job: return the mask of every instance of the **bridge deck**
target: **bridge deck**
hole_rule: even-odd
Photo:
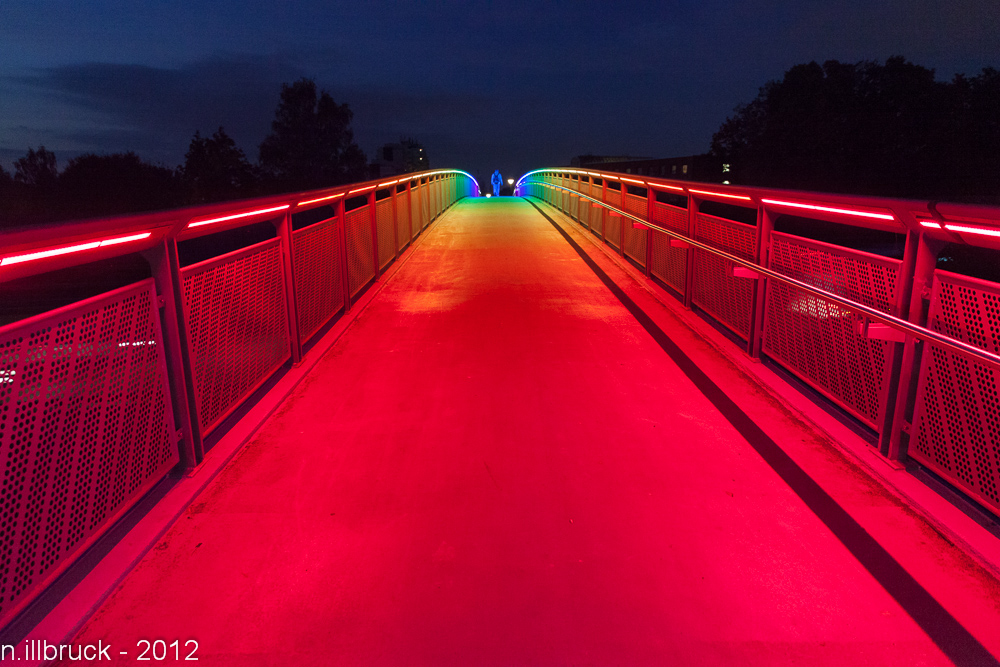
[[[558,228],[524,200],[461,201],[434,226],[398,272],[251,443],[235,458],[85,627],[77,641],[105,640],[134,652],[137,638],[198,639],[201,664],[265,665],[846,664],[976,664],[1000,653],[1000,593],[995,580],[754,383],[592,246],[590,267],[566,237],[587,248],[582,231]],[[620,285],[618,295],[601,281],[602,271]],[[650,325],[666,330],[669,340],[650,335]],[[628,309],[629,303],[644,309],[648,321]]]

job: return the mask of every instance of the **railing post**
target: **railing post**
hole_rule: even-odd
[[[285,287],[286,316],[290,342],[292,365],[300,364],[302,357],[302,343],[299,328],[296,292],[293,265],[293,250],[292,219],[291,209],[288,209],[275,225],[280,239],[281,258]]]
[[[397,260],[400,254],[399,245],[399,220],[397,206],[397,184],[393,183],[391,186],[391,197],[392,215],[394,235],[394,256]]]
[[[339,230],[340,260],[341,281],[343,288],[344,310],[345,314],[351,309],[351,294],[348,251],[346,235],[346,207],[345,198],[343,197],[336,202],[336,209],[337,225]]]
[[[157,246],[142,254],[150,265],[158,298],[162,300],[161,323],[166,363],[175,423],[181,432],[179,445],[180,463],[186,469],[194,468],[202,459],[204,454],[203,440],[198,413],[197,397],[189,347],[179,261],[176,242],[173,238],[168,237]]]
[[[618,219],[619,230],[618,247],[619,257],[626,258],[624,250],[625,246],[625,223],[628,218],[622,217]],[[627,187],[624,181],[619,180],[619,202],[617,207],[623,211],[627,211]]]
[[[607,245],[606,236],[606,230],[609,217],[608,211],[603,205],[600,209],[601,217],[601,239],[603,244]],[[607,204],[607,186],[608,180],[606,176],[602,178],[601,202]]]
[[[763,337],[764,316],[766,307],[766,295],[768,287],[767,278],[760,276],[753,281],[750,327],[747,343],[746,353],[754,360],[760,360]],[[755,254],[755,261],[760,266],[770,268],[771,233],[774,227],[774,216],[764,207],[763,203],[759,203],[757,214],[757,234]]]
[[[652,259],[653,231],[651,227],[645,231],[647,237],[646,241],[645,276],[648,280],[651,276],[651,263]],[[646,187],[647,211],[646,218],[648,222],[652,222],[654,217],[655,205],[655,198],[652,188],[647,181]]]
[[[693,293],[695,277],[695,250],[692,246],[687,252],[685,270],[685,287],[683,297],[683,304],[685,308],[689,310],[693,308]],[[695,196],[688,193],[688,225],[687,234],[689,238],[695,239],[699,200]]]
[[[419,215],[419,210],[417,216],[418,226],[418,230],[416,234],[413,233],[413,224],[414,216],[412,188],[413,180],[411,179],[406,182],[406,205],[408,208],[408,217],[410,228],[409,232],[412,243],[415,238],[419,235],[422,229],[419,229],[420,224]]]
[[[899,359],[898,379],[895,367],[890,367],[889,386],[895,385],[895,395],[891,403],[887,402],[885,412],[891,414],[891,418],[883,420],[879,443],[880,452],[891,460],[899,460],[907,455],[902,441],[908,425],[915,400],[921,360],[926,345],[907,335],[901,355],[893,354],[892,361]],[[919,326],[926,326],[928,312],[927,308],[933,283],[938,254],[944,246],[944,242],[927,238],[924,233],[910,231],[907,235],[907,241],[901,273],[908,267],[907,260],[912,256],[912,263],[909,267],[912,277],[909,281],[909,294],[897,284],[896,304],[900,305],[900,315],[905,307],[908,321]]]
[[[381,274],[380,267],[376,204],[375,195],[376,189],[371,189],[366,196],[370,215],[370,220],[374,258],[374,279],[378,280]]]

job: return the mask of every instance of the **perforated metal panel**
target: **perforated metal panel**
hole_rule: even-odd
[[[284,297],[284,283],[278,239],[273,239],[182,269],[182,281],[200,423],[205,434],[209,433],[280,367],[290,356]]]
[[[623,249],[625,254],[641,266],[645,267],[647,247],[647,230],[636,230],[632,225],[632,220],[623,219]],[[647,219],[647,199],[626,193],[625,198],[625,211],[643,219]]]
[[[346,242],[348,253],[348,272],[351,297],[355,296],[375,275],[375,270],[373,252],[374,252],[369,207],[365,206],[346,213],[345,219]]]
[[[626,193],[625,198],[625,205],[624,210],[638,217],[646,219],[647,215],[647,202],[645,197],[641,197],[632,194]]]
[[[429,225],[431,221],[430,208],[430,202],[429,202],[431,186],[429,183],[421,186],[419,195],[421,210],[421,216],[422,228],[426,229]]]
[[[693,302],[725,326],[744,339],[749,335],[752,289],[752,280],[730,277],[726,261],[705,251],[695,249],[695,277],[692,297]],[[750,261],[755,260],[756,227],[698,213],[695,235],[695,239]]]
[[[1000,515],[1000,404],[997,373],[988,367],[965,359],[936,346],[928,345],[923,354],[908,452],[910,456],[932,469]],[[937,270],[932,293],[928,324],[934,330],[994,353],[1000,353],[1000,285]]]
[[[661,232],[654,231],[652,235],[652,241],[650,273],[683,295],[685,288],[686,264],[688,249],[671,247],[669,238]]]
[[[603,221],[605,217],[605,209],[602,207],[595,208],[591,203],[589,222],[589,226],[591,230],[596,236],[603,236]],[[600,201],[601,199],[600,187],[594,186],[595,198]]]
[[[376,202],[376,218],[380,268],[384,268],[394,259],[396,251],[396,242],[391,199],[387,198]]]
[[[0,487],[0,624],[9,620],[11,615],[137,498],[179,461],[153,282],[146,281],[0,329],[0,460],[5,468]]]
[[[619,208],[623,208],[622,199],[622,191],[614,189],[609,186],[606,191],[605,201],[613,206]]]
[[[423,227],[421,219],[421,214],[418,187],[414,184],[410,193],[409,198],[410,221],[411,227],[411,239],[417,237],[420,233]]]
[[[397,217],[396,221],[398,245],[397,251],[401,251],[411,240],[411,227],[409,209],[405,192],[395,194],[396,210]]]
[[[337,219],[331,219],[293,232],[293,263],[300,335],[305,342],[332,317],[343,309],[344,299],[341,271],[341,252]]]
[[[687,249],[671,247],[667,235],[653,231],[650,272],[683,295],[685,289],[686,275]],[[653,221],[659,225],[686,234],[688,222],[688,210],[655,202],[653,206]]]
[[[688,226],[688,210],[670,205],[654,202],[653,209],[653,221],[663,227],[682,233],[686,233]]]
[[[829,302],[777,281],[770,281],[765,315],[763,351],[799,377],[876,430],[885,407],[880,402],[880,394],[887,382],[889,342],[866,338],[854,332],[855,316]],[[890,314],[900,261],[830,245],[775,232],[771,238],[771,268],[799,280]]]
[[[619,217],[611,217],[610,212],[606,212],[604,217],[605,231],[605,241],[616,249],[620,248],[621,239],[622,223],[624,219]]]

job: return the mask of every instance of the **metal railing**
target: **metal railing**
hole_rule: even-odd
[[[697,307],[741,340],[747,354],[756,359],[765,354],[813,389],[830,399],[877,434],[879,452],[890,459],[912,458],[955,485],[993,512],[1000,515],[1000,410],[996,379],[1000,366],[1000,284],[942,271],[935,264],[946,243],[1000,250],[1000,208],[823,194],[689,182],[614,173],[564,168],[532,171],[517,181],[516,194],[534,196],[556,206],[675,293],[687,308]],[[843,229],[862,228],[898,234],[904,240],[902,260],[774,230],[781,215],[834,223]],[[700,210],[708,202],[751,208],[755,224],[726,219]]]
[[[7,465],[0,487],[0,563],[0,626],[8,622],[147,491],[175,467],[192,467],[204,458],[205,439],[287,363],[301,360],[303,346],[355,300],[443,210],[462,197],[479,195],[474,177],[457,170],[437,170],[320,190],[132,216],[31,228],[0,234],[0,284],[22,278],[43,281],[57,270],[123,256],[142,256],[148,263],[150,278],[0,327],[0,459]],[[211,246],[219,237],[199,242],[214,256],[182,266],[180,248],[185,242],[242,228],[271,229],[270,238],[226,252],[213,252]]]

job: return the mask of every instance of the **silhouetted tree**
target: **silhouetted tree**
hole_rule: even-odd
[[[20,207],[19,197],[16,191],[16,185],[10,173],[0,166],[0,226],[6,226],[12,224],[19,217],[16,213],[16,209]]]
[[[321,91],[318,97],[314,80],[304,78],[289,85],[283,83],[280,102],[277,108],[271,134],[259,145],[259,164],[266,177],[270,180],[270,187],[279,191],[303,190],[329,186],[364,179],[366,172],[366,158],[354,141],[350,125],[352,114],[347,104],[338,105],[326,91]]]
[[[25,156],[15,161],[15,171],[12,179],[0,177],[3,191],[0,201],[0,220],[6,226],[29,224],[52,219],[52,204],[54,200],[58,175],[55,154],[41,146],[36,150],[29,148]]]
[[[15,171],[14,180],[29,187],[41,190],[54,187],[58,174],[56,156],[41,145],[37,151],[29,148],[25,156],[15,161]]]
[[[8,196],[11,191],[14,182],[11,174],[4,169],[2,165],[0,165],[0,202],[4,201],[4,198]]]
[[[64,219],[139,212],[172,208],[182,204],[183,192],[179,179],[173,170],[144,162],[133,152],[105,155],[85,154],[71,160],[59,178],[59,191],[60,211]]]
[[[968,79],[960,75],[955,78],[954,84],[957,101],[953,118],[953,148],[950,173],[954,174],[954,190],[969,199],[985,194],[1000,195],[1000,161],[997,157],[1000,153],[1000,71],[986,67],[978,76]]]
[[[996,178],[985,175],[995,166],[986,146],[995,153],[1000,133],[997,128],[1000,100],[997,72],[988,69],[974,79],[957,78],[951,83],[935,82],[934,71],[908,62],[903,57],[893,57],[883,65],[876,62],[847,64],[836,61],[798,65],[787,71],[781,81],[768,82],[753,101],[736,109],[713,137],[711,152],[722,161],[731,164],[735,181],[756,185],[920,198],[956,198],[998,193]],[[979,178],[971,178],[977,169],[984,175]]]
[[[188,198],[191,203],[199,203],[221,201],[252,195],[257,180],[254,168],[248,161],[244,153],[226,133],[223,128],[219,128],[211,137],[201,137],[199,132],[195,133],[185,157],[185,163],[179,170],[188,191]]]

